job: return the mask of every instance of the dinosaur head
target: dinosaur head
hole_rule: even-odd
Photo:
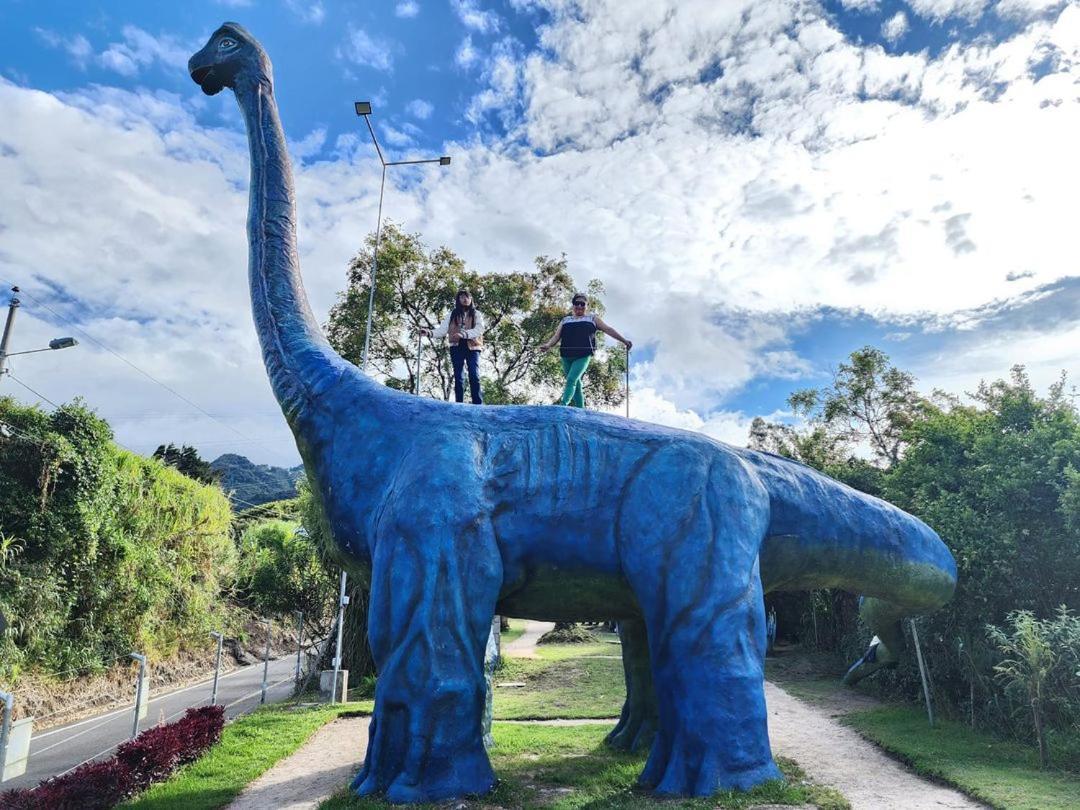
[[[212,35],[206,45],[189,59],[188,67],[191,77],[207,95],[214,95],[226,87],[235,88],[238,78],[245,77],[255,81],[270,79],[272,70],[269,59],[257,40],[239,24],[226,22]]]

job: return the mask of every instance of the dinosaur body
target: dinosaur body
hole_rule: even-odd
[[[767,584],[802,587],[814,583],[848,584],[892,603],[915,595],[921,609],[948,599],[956,575],[951,559],[937,537],[914,518],[789,461],[735,449],[700,435],[573,408],[462,406],[406,395],[373,382],[331,350],[309,311],[300,282],[290,166],[274,101],[270,63],[259,44],[240,26],[226,23],[190,61],[191,76],[208,93],[233,88],[247,123],[252,162],[249,270],[254,318],[271,384],[294,435],[336,542],[354,573],[370,583],[369,640],[379,672],[366,761],[353,786],[361,794],[384,794],[393,801],[427,801],[487,792],[495,781],[481,738],[484,648],[494,612],[556,620],[618,618],[624,636],[629,696],[616,743],[651,738],[650,754],[640,781],[660,794],[705,795],[723,788],[748,788],[779,775],[769,749],[762,682],[765,635],[759,555]],[[918,570],[925,586],[908,592],[888,579]]]

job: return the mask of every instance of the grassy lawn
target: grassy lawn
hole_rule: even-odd
[[[496,684],[493,702],[494,716],[496,720],[565,718],[569,719],[618,717],[624,700],[623,674],[619,644],[598,643],[583,645],[542,645],[537,648],[538,659],[504,657],[496,676]],[[525,686],[502,686],[517,683]]]
[[[294,707],[279,705],[266,707],[237,719],[226,726],[220,742],[199,760],[183,768],[168,780],[152,787],[146,793],[120,806],[142,810],[208,810],[225,806],[241,792],[245,786],[299,747],[319,728],[342,712],[357,709],[352,703],[341,706]]]
[[[500,632],[500,645],[506,645],[516,640],[524,633],[526,625],[526,621],[521,619],[509,619],[510,630]]]
[[[603,744],[607,726],[536,726],[496,723],[494,729],[495,746],[491,751],[492,764],[500,779],[497,790],[481,799],[454,804],[454,808],[553,808],[560,810],[575,808],[608,808],[628,810],[658,806],[658,802],[647,794],[635,790],[633,786],[646,756],[613,752]],[[661,806],[672,808],[743,808],[762,804],[813,805],[830,810],[840,810],[849,806],[836,791],[807,784],[795,763],[780,761],[789,782],[775,781],[747,793],[726,792],[706,799],[664,801]],[[345,788],[321,806],[325,810],[394,807],[383,801],[357,798]]]
[[[904,761],[919,773],[954,785],[966,793],[993,806],[1010,810],[1063,810],[1080,806],[1080,774],[1057,770],[1039,770],[1036,751],[1016,743],[1000,741],[986,734],[973,731],[963,724],[940,719],[934,729],[928,727],[925,714],[917,708],[891,706],[849,714],[841,720]]]

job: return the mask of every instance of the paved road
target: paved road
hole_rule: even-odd
[[[112,754],[116,746],[128,739],[132,732],[133,707],[126,707],[61,727],[52,728],[32,738],[27,772],[22,776],[0,784],[0,792],[13,788],[35,786],[44,779],[64,773],[87,761]],[[227,718],[256,709],[260,701],[263,666],[261,662],[221,676],[218,688],[218,702],[225,705]],[[168,722],[178,719],[187,708],[208,704],[213,680],[206,681],[158,696],[151,693],[147,716],[140,722],[140,731],[152,727],[163,717]],[[292,693],[296,657],[286,656],[269,663],[267,702],[286,700]]]

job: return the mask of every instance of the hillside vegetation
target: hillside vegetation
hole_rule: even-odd
[[[230,535],[231,507],[219,487],[200,484],[156,460],[139,456],[116,446],[109,425],[77,401],[49,413],[0,398],[0,609],[10,627],[0,637],[0,679],[13,680],[28,663],[42,671],[94,670],[135,649],[159,656],[172,652],[193,636],[202,638],[225,617],[220,595],[234,577],[238,554]]]

